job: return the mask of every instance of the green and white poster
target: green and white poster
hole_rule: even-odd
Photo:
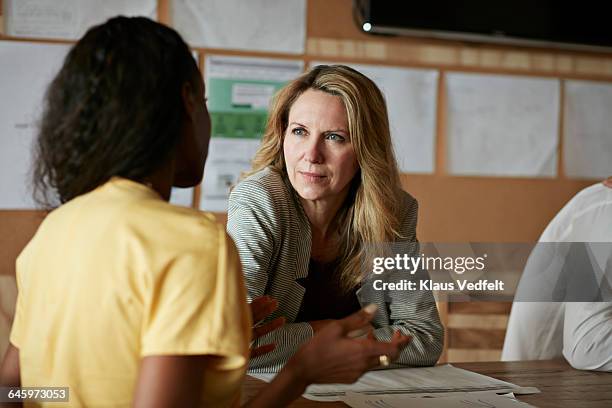
[[[200,209],[221,212],[227,211],[227,201],[229,190],[238,180],[241,173],[250,169],[252,159],[259,146],[266,124],[269,105],[275,93],[288,82],[303,72],[303,62],[298,60],[268,59],[209,55],[205,62],[205,77],[208,106],[212,121],[212,134],[202,187]]]

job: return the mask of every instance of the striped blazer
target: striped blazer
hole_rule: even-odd
[[[288,324],[257,340],[256,345],[275,343],[276,347],[271,353],[251,359],[249,368],[251,372],[277,372],[297,350],[299,346],[313,336],[313,330],[308,322],[294,323],[300,309],[305,290],[296,280],[308,276],[311,247],[311,237],[310,224],[288,179],[272,168],[268,167],[240,182],[231,193],[229,199],[227,231],[235,242],[242,263],[249,301],[266,294],[278,300],[279,307],[268,319],[284,316]],[[444,333],[433,297],[430,291],[412,292],[370,292],[366,297],[360,288],[356,293],[360,304],[377,303],[378,311],[372,322],[376,339],[389,341],[394,331],[399,330],[413,339],[401,354],[396,364],[414,366],[426,366],[435,364],[442,351]],[[401,232],[411,243],[416,241],[417,201],[406,192],[403,206]]]

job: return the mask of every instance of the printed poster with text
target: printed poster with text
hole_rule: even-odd
[[[205,75],[207,103],[212,122],[211,140],[202,185],[200,208],[208,211],[223,212],[227,211],[227,201],[231,187],[237,183],[242,172],[250,169],[252,159],[259,146],[266,124],[269,105],[275,93],[288,82],[303,72],[303,62],[294,60],[268,59],[209,55],[205,62]]]

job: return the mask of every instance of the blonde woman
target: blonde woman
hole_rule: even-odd
[[[317,66],[288,84],[275,98],[262,144],[253,162],[252,172],[235,187],[230,196],[228,215],[228,232],[237,244],[250,300],[266,294],[278,300],[279,308],[269,319],[284,317],[286,325],[259,340],[261,344],[276,343],[275,351],[251,360],[250,370],[263,372],[278,371],[302,344],[333,320],[340,319],[359,309],[361,305],[376,302],[379,310],[372,323],[375,338],[388,341],[396,330],[412,337],[412,343],[402,351],[397,364],[423,366],[435,364],[442,350],[443,330],[431,292],[378,292],[368,296],[361,290],[362,276],[360,266],[369,243],[398,242],[416,242],[417,201],[402,189],[391,142],[385,100],[376,85],[365,76],[346,66]]]

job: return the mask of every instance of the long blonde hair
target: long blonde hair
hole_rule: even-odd
[[[386,105],[382,94],[374,82],[354,69],[341,65],[320,65],[295,79],[279,91],[273,101],[261,145],[252,163],[252,169],[245,177],[270,166],[286,176],[286,169],[283,152],[283,142],[291,106],[303,92],[309,89],[318,90],[340,97],[346,110],[350,137],[360,169],[352,183],[352,193],[347,196],[347,201],[340,211],[337,223],[340,236],[340,263],[342,287],[347,291],[361,283],[361,262],[367,258],[364,244],[390,242],[400,239],[401,183],[391,140]]]

